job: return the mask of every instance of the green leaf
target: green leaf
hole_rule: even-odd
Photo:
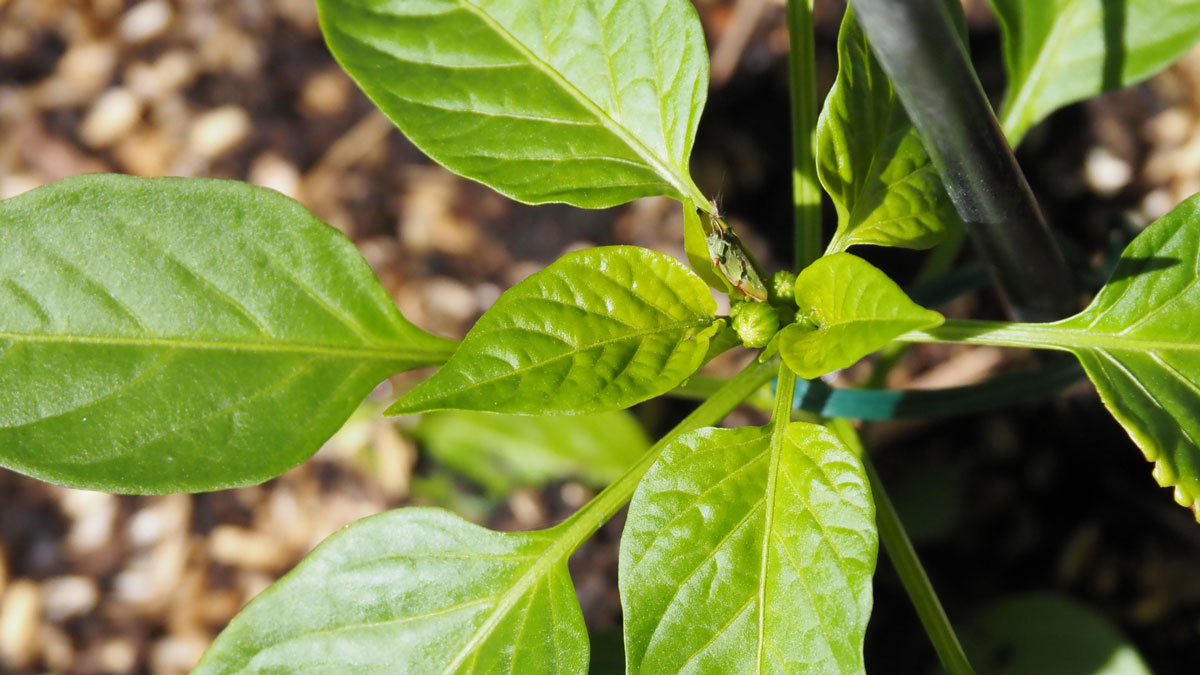
[[[1057,675],[1150,675],[1150,670],[1132,644],[1103,615],[1065,596],[1037,593],[1007,598],[986,607],[976,614],[961,635],[965,649],[978,675],[1025,675],[1031,673],[1053,673]]]
[[[849,253],[838,253],[820,258],[797,276],[795,296],[801,318],[808,319],[787,326],[780,332],[780,353],[785,363],[800,377],[811,379],[850,365],[907,331],[938,326],[945,320],[939,313],[918,306],[884,273],[865,261]]]
[[[699,118],[707,95],[708,61],[702,28],[695,10],[688,0],[609,0],[581,3],[570,0],[422,0],[418,2],[380,2],[376,0],[318,0],[321,26],[332,53],[366,93],[418,147],[452,171],[480,181],[513,198],[529,203],[564,202],[587,208],[607,207],[654,194],[689,199],[711,209],[690,178],[688,162]]]
[[[882,68],[876,60],[854,16],[852,8],[846,8],[838,39],[839,72],[819,117],[816,135],[817,173],[838,211],[838,227],[828,250],[837,253],[860,243],[916,249],[930,248],[941,241],[948,227],[958,225],[958,217],[935,169]]]
[[[505,292],[467,335],[459,349],[439,372],[413,389],[389,409],[388,414],[414,413],[438,409],[464,409],[525,414],[575,414],[624,408],[671,390],[701,366],[713,333],[720,328],[715,319],[716,304],[704,283],[674,258],[646,249],[628,246],[593,248],[568,254]]]
[[[1194,0],[990,0],[1002,28],[1004,57],[1009,79],[1000,122],[1012,145],[1017,145],[1028,129],[1055,110],[1067,104],[1142,81],[1172,63],[1200,39],[1200,16]]]
[[[619,572],[629,673],[725,672],[740,673],[863,672],[862,642],[872,605],[872,579],[877,551],[873,504],[864,470],[857,456],[822,426],[790,422],[773,441],[771,428],[704,429],[682,436],[668,446],[640,484],[633,498],[621,543]]]
[[[636,461],[651,445],[646,433],[634,417],[625,411],[612,411],[600,414],[568,417],[503,415],[471,411],[442,411],[423,415],[414,433],[436,458],[484,487],[493,495],[504,496],[519,487],[538,486],[557,479],[576,477],[595,487],[601,487],[612,481]]]
[[[539,674],[586,673],[589,649],[585,627],[556,529],[515,534],[492,532],[436,508],[405,508],[366,518],[331,536],[293,570],[250,603],[215,640],[194,672],[198,675],[259,672],[448,674],[501,672]]]
[[[1076,354],[1099,391],[1102,400],[1154,465],[1154,475],[1160,485],[1174,487],[1176,501],[1200,514],[1200,423],[1195,411],[1200,410],[1200,331],[1195,320],[1200,307],[1200,194],[1188,200],[1146,229],[1126,248],[1111,278],[1087,309],[1077,316],[1041,328],[1049,341]]]
[[[0,464],[28,475],[74,487],[125,493],[204,491],[257,483],[277,475],[308,457],[333,433],[377,383],[395,372],[445,361],[454,343],[426,334],[405,320],[348,239],[275,191],[229,181],[94,175],[67,179],[0,203]]]

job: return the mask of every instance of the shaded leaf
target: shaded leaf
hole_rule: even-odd
[[[780,331],[780,354],[786,364],[800,377],[811,379],[853,364],[864,356],[881,348],[894,338],[908,331],[941,325],[943,317],[912,302],[896,284],[881,271],[865,261],[849,253],[839,253],[819,259],[799,274],[796,283],[795,297],[801,319]]]
[[[64,180],[0,203],[0,465],[43,479],[75,487],[125,493],[203,491],[257,483],[279,474],[311,455],[346,420],[366,394],[391,373],[444,361],[455,345],[421,331],[403,318],[353,245],[294,201],[268,190],[230,181],[90,175]]]
[[[674,258],[646,249],[628,246],[593,248],[568,254],[505,292],[473,327],[454,356],[434,376],[419,385],[389,408],[389,414],[422,412],[437,409],[464,409],[527,414],[575,414],[623,408],[669,391],[694,372],[706,356],[711,336],[720,328],[715,318],[716,304],[704,283]]]
[[[872,605],[872,579],[877,553],[874,508],[863,467],[855,454],[822,426],[789,422],[773,447],[771,428],[700,429],[670,443],[642,481],[632,500],[620,550],[620,580],[628,673],[728,672],[749,673],[863,672],[862,642]]]
[[[564,202],[592,209],[620,204],[641,196],[664,195],[708,204],[689,178],[688,159],[707,92],[708,62],[702,28],[692,4],[686,0],[606,0],[582,3],[565,0],[429,0],[385,3],[368,0],[318,0],[321,26],[332,53],[366,93],[416,145],[450,170],[482,182],[515,199],[531,203]]]
[[[205,654],[195,674],[270,672],[443,674],[447,673],[586,673],[588,660],[587,634],[556,529],[523,533],[500,533],[486,530],[439,509],[406,508],[363,519],[333,535],[289,573],[261,594],[236,616]]]
[[[1064,596],[1037,593],[1006,598],[984,608],[975,615],[961,635],[964,647],[978,675],[1026,675],[1032,673],[1053,673],[1057,675],[1150,675],[1150,671],[1133,645],[1102,615],[1084,605]]]
[[[930,248],[941,241],[947,228],[959,225],[958,217],[937,173],[887,77],[874,56],[851,8],[846,9],[838,39],[839,72],[819,117],[816,135],[817,173],[838,211],[838,226],[829,250],[834,253],[860,243],[918,249]]]
[[[1200,15],[1193,0],[990,0],[1002,28],[1004,56],[1009,82],[1001,112],[1001,124],[1012,145],[1017,145],[1029,128],[1060,107],[1108,91],[1131,85],[1147,78],[1172,63],[1200,39]]]
[[[641,425],[625,410],[571,417],[505,415],[471,411],[442,411],[424,414],[414,432],[428,451],[444,463],[483,486],[493,495],[504,496],[519,487],[537,486],[559,479],[576,477],[595,487],[601,487],[612,481],[637,460],[651,445]]]

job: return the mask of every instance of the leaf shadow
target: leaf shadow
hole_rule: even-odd
[[[1168,268],[1180,264],[1181,260],[1178,257],[1151,255],[1147,256],[1130,256],[1122,258],[1108,279],[1108,284]]]

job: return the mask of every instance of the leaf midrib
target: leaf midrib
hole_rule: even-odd
[[[423,348],[406,348],[402,350],[367,346],[337,346],[303,343],[274,343],[247,341],[205,340],[181,338],[130,338],[106,336],[59,335],[33,335],[0,331],[0,340],[31,343],[106,346],[183,349],[262,353],[291,353],[330,357],[369,358],[386,361],[404,361],[425,360],[434,363],[446,360],[454,351],[453,346],[443,350]]]
[[[707,204],[707,199],[696,193],[695,188],[689,188],[690,181],[670,168],[667,164],[675,159],[670,157],[666,158],[666,162],[627,130],[602,108],[548,63],[539,57],[513,34],[481,8],[467,0],[456,0],[459,6],[478,17],[499,36],[511,45],[535,67],[548,77],[564,91],[599,119],[604,127],[614,134],[649,165],[651,169],[683,196],[689,196],[702,204]]]

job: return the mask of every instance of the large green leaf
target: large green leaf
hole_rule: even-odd
[[[589,649],[583,620],[566,565],[566,553],[556,530],[506,534],[489,531],[436,508],[407,508],[366,518],[331,536],[292,571],[251,602],[216,639],[196,669],[195,674],[276,672],[449,674],[462,673],[582,674],[587,671]]]
[[[795,297],[801,320],[784,328],[780,334],[780,354],[786,364],[800,377],[811,379],[850,365],[907,331],[936,326],[945,320],[940,314],[917,305],[884,273],[865,261],[849,253],[839,253],[819,259],[799,274],[796,281]]]
[[[1056,675],[1150,675],[1150,671],[1134,646],[1101,614],[1065,596],[1036,593],[1006,598],[990,605],[976,613],[961,634],[963,645],[978,675],[1028,675],[1032,673],[1052,673]]]
[[[990,0],[1002,27],[1005,65],[1010,79],[1001,114],[1001,124],[1012,145],[1017,145],[1028,129],[1061,106],[1143,80],[1170,64],[1200,39],[1200,15],[1195,0]]]
[[[862,642],[872,605],[872,579],[877,551],[873,503],[861,461],[823,426],[790,422],[773,438],[771,428],[701,429],[671,442],[641,482],[631,504],[620,550],[620,586],[624,615],[628,673],[760,673],[863,672]]]
[[[0,464],[25,474],[76,487],[126,493],[154,493],[210,490],[261,482],[299,463],[326,441],[375,385],[394,372],[445,361],[454,343],[423,333],[403,318],[350,241],[277,192],[228,181],[93,175],[68,179],[0,203]]]
[[[690,179],[688,159],[707,92],[708,62],[702,28],[694,9],[688,0],[541,0],[421,0],[417,2],[382,2],[378,0],[318,0],[322,30],[335,57],[370,97],[418,147],[451,170],[484,183],[513,198],[530,203],[561,202],[592,208],[615,205],[646,195],[664,195],[709,204]]]
[[[838,211],[838,226],[828,251],[842,251],[858,243],[921,249],[937,245],[949,227],[957,225],[958,216],[916,132],[855,19],[852,8],[846,8],[838,39],[839,71],[819,117],[816,135],[817,173]]]
[[[641,426],[629,412],[619,411],[570,417],[505,415],[472,411],[440,411],[423,415],[414,433],[435,457],[483,486],[493,495],[502,496],[519,487],[537,486],[556,479],[577,477],[597,488],[609,483],[635,462],[651,445]]]
[[[422,412],[437,409],[465,409],[527,414],[574,414],[623,408],[669,391],[697,370],[706,356],[710,338],[720,327],[715,318],[716,304],[704,283],[676,259],[647,249],[628,246],[594,248],[570,253],[507,291],[472,328],[455,354],[438,373],[412,390],[389,409],[389,414]]]

